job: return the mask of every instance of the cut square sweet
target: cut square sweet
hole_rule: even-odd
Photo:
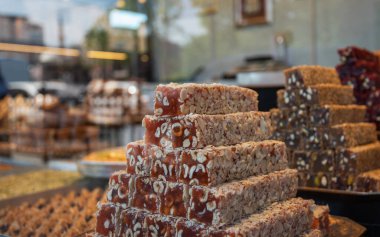
[[[327,67],[318,66],[300,65],[302,66],[297,66],[284,70],[285,80],[286,86],[290,87],[309,86],[323,84],[332,84],[339,85],[341,84],[337,73],[336,72],[335,68],[331,68]]]
[[[380,192],[380,169],[375,169],[377,170],[373,170],[362,173],[358,175],[355,181],[355,190],[361,192]]]
[[[112,174],[109,180],[109,182],[107,194],[107,201],[110,202],[121,205],[125,208],[131,204],[130,202],[131,202],[130,198],[135,189],[135,177],[132,175],[128,174],[124,171],[119,171]]]
[[[297,187],[297,170],[286,169],[282,171],[277,171],[269,174],[256,177],[252,177],[244,180],[230,182],[214,188],[210,188],[199,186],[192,186],[189,191],[190,195],[190,207],[188,213],[189,218],[203,223],[217,225],[226,224],[230,224],[244,216],[249,215],[268,205],[273,202],[289,199],[295,196]]]
[[[144,116],[143,124],[146,129],[145,134],[145,143],[160,146],[166,148],[202,148],[208,145],[218,146],[225,145],[231,145],[243,142],[264,140],[269,138],[272,129],[269,112],[245,112],[223,115],[198,115],[198,114],[168,118],[152,116]]]
[[[311,109],[310,116],[310,121],[312,125],[319,126],[331,126],[340,124],[345,123],[356,123],[365,121],[366,107],[361,105],[325,105],[321,107]]]
[[[332,127],[330,131],[331,135],[330,143],[329,145],[334,148],[339,147],[351,147],[368,144],[377,141],[377,136],[376,125],[371,123],[346,123],[344,124],[336,125]]]
[[[156,237],[161,236],[166,237],[175,236],[176,231],[175,227],[176,221],[178,219],[171,217],[157,214],[155,215],[147,215],[145,218],[144,224],[144,228],[146,231],[146,236],[149,237]]]
[[[258,111],[258,94],[253,90],[236,86],[230,86],[219,84],[197,84],[189,83],[181,84],[171,83],[164,85],[158,85],[155,94],[154,114],[157,116],[174,116],[192,114],[226,114],[239,112]]]
[[[186,217],[187,213],[189,197],[189,186],[179,183],[167,182],[165,186],[164,192],[159,192],[160,207],[159,210],[161,214],[169,215],[173,216]]]
[[[147,210],[153,213],[158,213],[160,202],[159,195],[164,193],[166,186],[166,182],[151,179],[150,177],[138,176],[135,179],[135,190],[131,198],[131,206],[133,207]]]
[[[147,154],[145,154],[145,146],[144,141],[140,140],[141,141],[130,142],[132,143],[127,144],[126,151],[126,155],[127,167],[126,169],[129,174],[148,175],[149,175],[149,172],[151,164],[151,160],[149,159]]]

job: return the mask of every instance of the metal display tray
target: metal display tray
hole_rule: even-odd
[[[317,204],[329,205],[331,215],[345,216],[359,223],[367,228],[366,236],[373,236],[380,237],[380,192],[359,192],[338,190],[304,187],[299,187],[297,195],[303,198],[314,199]]]
[[[78,161],[77,165],[78,167],[78,171],[82,174],[87,177],[100,178],[109,178],[113,172],[121,170],[123,170],[127,167],[125,162],[104,162],[90,161],[80,160],[82,161]]]

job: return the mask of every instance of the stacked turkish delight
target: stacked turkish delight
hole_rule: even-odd
[[[287,168],[287,156],[285,143],[268,139],[272,133],[270,114],[257,111],[257,93],[251,90],[233,86],[186,84],[158,85],[155,95],[155,114],[144,118],[143,125],[146,129],[144,140],[128,143],[126,152],[127,160],[127,169],[115,173],[110,177],[107,195],[107,202],[98,206],[96,236],[216,236],[323,236],[323,228],[312,230],[314,220],[313,216],[316,206],[313,201],[295,198],[297,187],[297,170]]]
[[[368,105],[367,114],[369,121],[377,123],[377,129],[380,130],[380,117],[378,116],[380,113],[380,56],[368,50],[353,46],[352,46],[337,50],[340,57],[340,64],[335,67],[338,72],[342,83],[346,85],[352,85],[354,88],[354,94],[358,104]]]
[[[352,86],[342,85],[334,68],[315,66],[297,66],[284,71],[286,79],[286,89],[278,91],[278,109],[271,110],[271,115],[275,129],[272,138],[284,141],[288,148],[288,158],[291,167],[298,169],[299,185],[304,186],[349,190],[353,188],[355,179],[358,174],[375,168],[380,168],[380,144],[377,140],[376,125],[365,122],[366,107],[354,104],[355,100]]]

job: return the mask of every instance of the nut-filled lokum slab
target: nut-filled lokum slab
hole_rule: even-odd
[[[295,196],[297,183],[297,174],[296,170],[287,169],[282,171],[277,171],[269,174],[256,177],[252,177],[244,180],[230,182],[214,188],[207,188],[203,186],[192,186],[189,191],[190,195],[190,199],[188,215],[189,218],[200,222],[215,225],[230,224],[245,216],[256,212],[260,209],[274,202],[286,200]]]
[[[343,148],[337,151],[337,171],[342,175],[349,173],[350,174],[356,174],[374,169],[380,168],[380,142],[375,142],[370,144],[353,147],[347,148]]]
[[[165,85],[158,85],[155,94],[155,109],[154,114],[157,116],[173,116],[191,114],[224,114],[240,112],[257,111],[258,109],[258,94],[253,90],[236,86],[230,86],[219,84],[197,84],[189,83],[181,84],[172,83]]]
[[[318,108],[311,109],[310,114],[310,121],[312,125],[319,126],[331,126],[343,123],[357,123],[365,121],[366,107],[361,105],[325,105]]]
[[[310,200],[305,200],[298,198],[294,198],[289,200],[273,204],[267,208],[260,212],[247,217],[236,223],[228,227],[217,230],[212,230],[204,231],[204,236],[219,237],[250,236],[299,236],[306,232],[310,231],[313,219],[311,210],[315,204]]]
[[[313,215],[312,211],[315,205],[312,200],[304,200],[300,198],[294,198],[281,202],[275,203],[255,214],[249,215],[229,226],[216,227],[207,225],[184,218],[174,217],[151,213],[132,208],[121,208],[111,204],[104,204],[100,206],[97,215],[96,232],[96,236],[122,236],[122,232],[130,236],[172,236],[195,237],[205,237],[211,236],[216,237],[227,236],[300,236],[306,232],[310,232],[313,220]]]
[[[141,176],[131,175],[124,173],[124,178],[118,179],[121,181],[126,181],[127,183],[109,181],[111,182],[107,194],[107,201],[123,207],[133,207],[143,209],[150,212],[189,218],[202,223],[216,225],[229,224],[266,206],[274,202],[285,200],[295,196],[297,189],[297,174],[296,170],[286,169],[287,170],[273,172],[267,175],[255,176],[238,181],[234,181],[220,185],[216,187],[195,186],[191,186],[179,183],[162,181],[147,177]],[[110,180],[116,179],[115,176],[123,176],[120,172],[115,174]],[[120,202],[121,199],[129,201]]]
[[[306,87],[296,88],[285,90],[284,97],[284,103],[290,106],[295,106],[299,107],[328,105],[332,104],[341,105],[347,105],[355,103],[355,98],[353,93],[353,89],[351,86],[347,86],[330,84],[322,84],[318,85],[310,86]]]
[[[375,169],[377,170],[373,170],[362,173],[357,176],[355,183],[355,190],[361,192],[380,192],[380,169]]]
[[[313,66],[304,65],[300,66],[297,66],[284,70],[285,78],[286,85],[291,87],[308,86],[322,84],[333,84],[340,85],[341,83],[337,74],[335,68],[324,67],[320,66]]]
[[[259,142],[247,142],[230,146],[208,147],[202,149],[188,150],[183,150],[179,149],[169,150],[160,147],[148,145],[141,145],[140,141],[127,144],[127,170],[128,174],[148,175],[155,178],[166,181],[178,182],[192,185],[215,186],[231,180],[246,178],[250,176],[266,174],[271,172],[285,169],[287,166],[286,146],[283,142],[270,140]],[[145,161],[149,160],[150,164],[146,162],[143,166],[139,164],[138,160]]]
[[[376,125],[371,123],[345,123],[338,125],[332,126],[330,132],[330,147],[351,147],[368,144],[377,141]]]
[[[155,145],[166,148],[202,148],[211,145],[216,146],[237,144],[242,142],[266,140],[270,137],[272,130],[270,116],[270,112],[242,112],[233,114],[221,115],[200,115],[196,114],[183,116],[171,117],[144,116],[143,124],[146,129],[145,134],[145,143]]]

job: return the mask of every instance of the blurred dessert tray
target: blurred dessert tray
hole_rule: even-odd
[[[113,172],[120,170],[125,169],[126,165],[126,163],[125,162],[117,161],[94,161],[80,160],[82,161],[78,161],[77,165],[78,167],[78,171],[82,174],[87,177],[102,178],[109,178]]]

